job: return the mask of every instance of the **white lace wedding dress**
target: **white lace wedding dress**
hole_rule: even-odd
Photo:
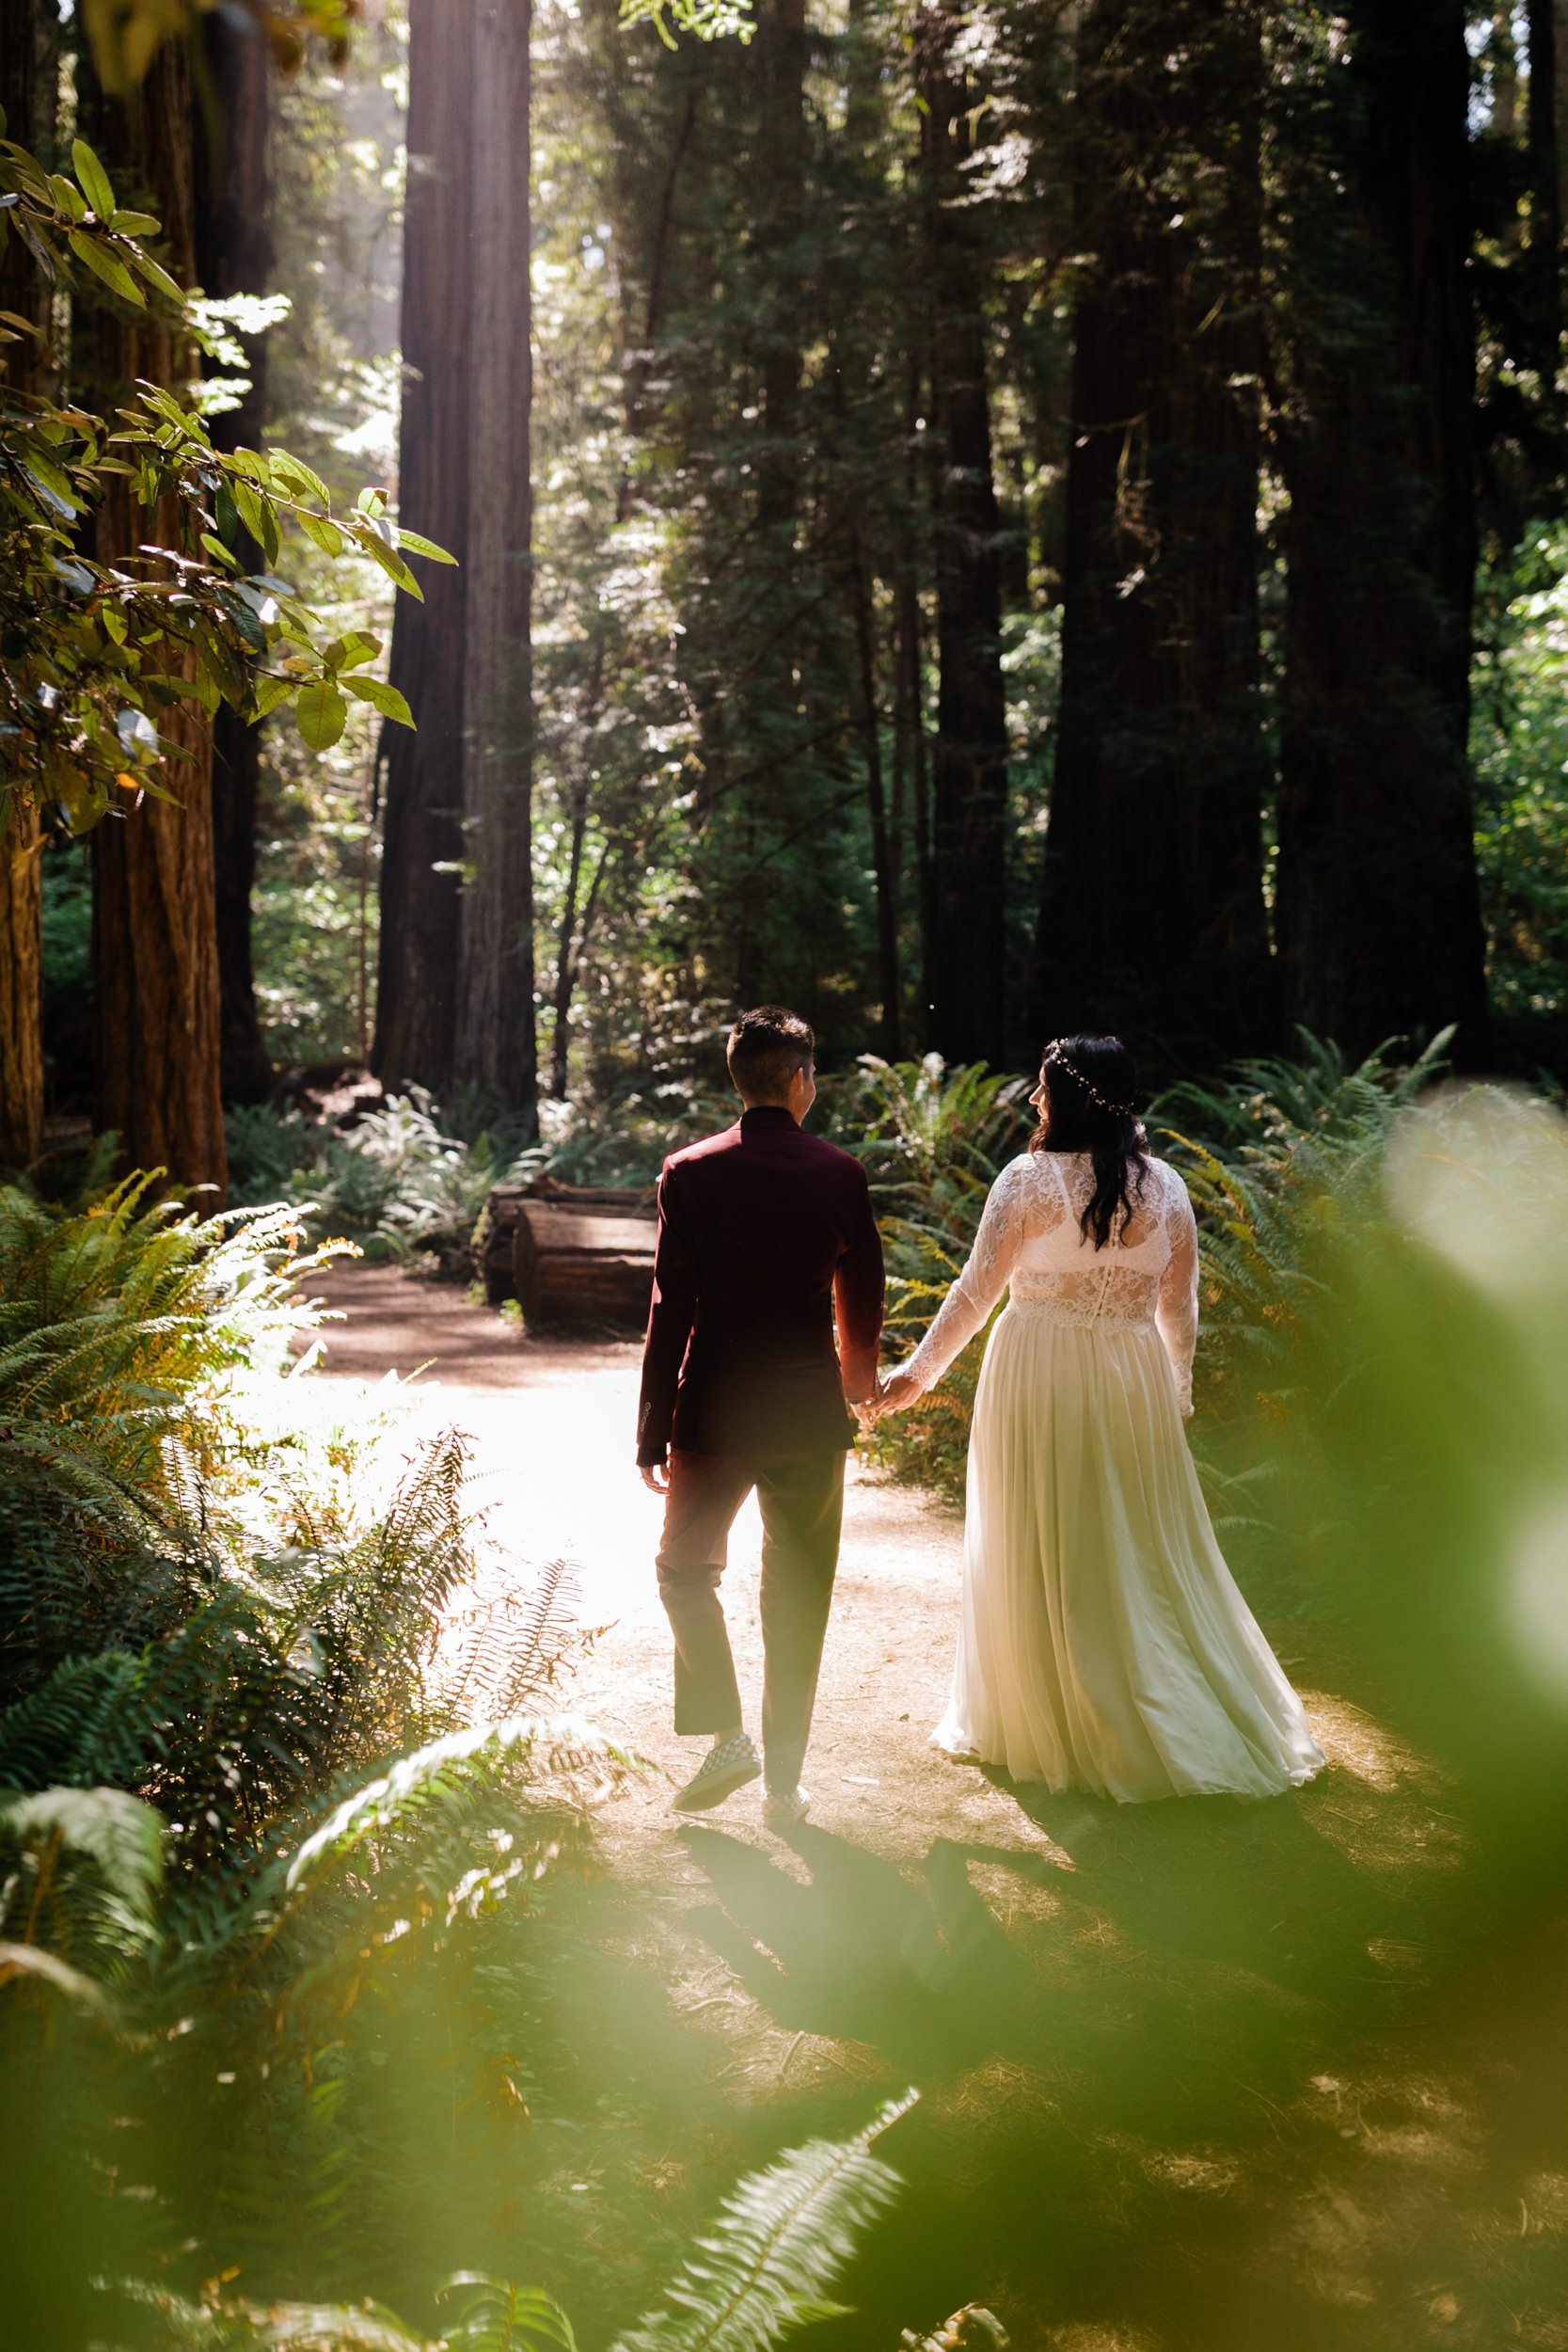
[[[979,1329],[1010,1282],[1011,1299],[990,1333],[976,1396],[969,1460],[961,1623],[949,1708],[933,1740],[949,1752],[1006,1767],[1014,1779],[1135,1802],[1193,1793],[1272,1794],[1310,1778],[1324,1762],[1301,1708],[1219,1552],[1184,1434],[1197,1326],[1197,1262],[1194,1212],[1179,1171],[1154,1159],[1126,1230],[1097,1251],[1078,1221],[1094,1184],[1087,1154],[1023,1153],[995,1180],[971,1258],[905,1371],[929,1389]]]

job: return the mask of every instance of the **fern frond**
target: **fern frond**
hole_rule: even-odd
[[[90,1978],[48,1948],[31,1944],[0,1941],[0,1988],[16,1981],[36,1983],[66,1997],[78,2007],[105,2018],[108,2014],[108,2005],[102,1988]]]
[[[44,1951],[96,1982],[115,1975],[146,1953],[156,1936],[166,1845],[166,1826],[156,1812],[119,1789],[55,1788],[0,1799],[0,1931],[9,1945]]]
[[[359,2306],[294,2303],[275,2305],[252,2315],[255,2331],[252,2341],[260,2352],[431,2352],[425,2339],[411,2332],[391,2312],[372,2303]]]
[[[285,1888],[291,1896],[306,1891],[346,1864],[368,1843],[402,1829],[424,1810],[495,1781],[499,1773],[541,1753],[547,1770],[566,1774],[632,1769],[636,1761],[630,1752],[579,1717],[521,1716],[449,1734],[406,1756],[348,1797],[296,1850],[285,1870]]]
[[[567,2315],[552,2298],[537,2290],[526,2289],[484,2273],[464,2271],[452,2275],[436,2290],[438,2299],[460,2295],[464,2299],[458,2318],[444,2331],[443,2343],[453,2352],[577,2352],[576,2337]]]
[[[899,2179],[872,2151],[872,2142],[914,2104],[913,2092],[885,2107],[866,2129],[847,2141],[814,2140],[744,2180],[725,2202],[712,2234],[698,2242],[698,2251],[666,2291],[665,2301],[620,2341],[615,2352],[761,2352],[794,2327],[837,2311],[825,2300],[829,2287],[853,2253],[858,2236],[892,2201]]]

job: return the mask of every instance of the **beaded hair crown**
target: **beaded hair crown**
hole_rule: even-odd
[[[1121,1120],[1130,1120],[1135,1116],[1135,1105],[1109,1101],[1078,1068],[1065,1051],[1059,1039],[1049,1043],[1042,1057],[1043,1064],[1054,1064],[1064,1069],[1076,1082],[1097,1107],[1109,1116]]]

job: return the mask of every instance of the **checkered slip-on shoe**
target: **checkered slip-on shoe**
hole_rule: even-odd
[[[715,1807],[742,1787],[760,1777],[763,1764],[751,1736],[741,1732],[716,1743],[691,1778],[674,1793],[673,1808],[679,1813],[700,1812]]]
[[[768,1791],[765,1794],[762,1810],[765,1827],[777,1832],[784,1832],[799,1824],[808,1814],[810,1800],[803,1788],[798,1787],[792,1790],[784,1792]]]

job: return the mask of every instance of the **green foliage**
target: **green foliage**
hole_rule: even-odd
[[[675,47],[675,34],[683,32],[705,41],[728,38],[737,38],[744,45],[757,30],[750,0],[620,0],[620,21],[626,30],[649,22],[668,48]]]
[[[468,1135],[452,1131],[425,1089],[410,1089],[344,1129],[307,1122],[297,1111],[280,1112],[268,1105],[232,1109],[227,1118],[231,1189],[235,1199],[256,1202],[288,1200],[302,1222],[317,1235],[339,1235],[363,1243],[369,1251],[404,1260],[432,1252],[449,1271],[467,1271],[469,1237],[493,1185],[518,1180],[543,1164],[543,1153],[523,1142],[520,1124],[504,1120]]]
[[[283,451],[214,451],[207,427],[164,387],[145,382],[113,421],[8,384],[0,389],[0,723],[7,740],[5,791],[53,812],[55,824],[79,834],[141,793],[171,797],[163,772],[172,751],[159,725],[182,700],[210,714],[225,702],[250,721],[293,704],[308,740],[322,747],[341,733],[351,694],[401,723],[413,723],[385,683],[359,674],[380,649],[375,640],[324,635],[311,610],[274,570],[249,575],[238,555],[244,531],[276,567],[288,521],[328,556],[356,549],[408,593],[420,595],[378,493],[363,490],[351,510],[336,512],[320,476]],[[49,173],[23,146],[0,141],[0,238],[19,236],[48,287],[81,297],[82,269],[124,305],[159,310],[173,330],[201,338],[187,298],[144,246],[161,226],[151,216],[117,210],[104,168],[82,140],[74,148],[76,178]],[[124,484],[140,508],[174,516],[173,542],[99,564],[80,552],[84,520]],[[25,318],[0,323],[0,338],[13,346],[39,334]],[[420,540],[418,552],[451,561]]]
[[[1510,1061],[1525,1068],[1568,1069],[1568,880],[1561,850],[1568,829],[1568,532],[1555,524],[1531,528],[1517,557],[1484,569],[1481,574],[1471,745],[1477,787],[1477,846],[1489,942],[1489,986],[1498,1038]]]
[[[872,2152],[874,2140],[913,2105],[912,2093],[886,2106],[869,2126],[847,2142],[813,2141],[743,2182],[725,2203],[719,2225],[668,2290],[666,2302],[623,2338],[615,2352],[747,2352],[771,2344],[802,2322],[841,2315],[843,2307],[825,2301],[826,2291],[853,2250],[856,2238],[891,2201],[897,2178]]]
[[[1313,1265],[1323,1221],[1366,1227],[1380,1220],[1385,1156],[1396,1124],[1443,1075],[1449,1033],[1441,1034],[1413,1064],[1394,1063],[1387,1046],[1352,1069],[1338,1050],[1303,1033],[1300,1062],[1271,1057],[1245,1062],[1223,1084],[1181,1084],[1160,1100],[1149,1120],[1154,1140],[1182,1170],[1198,1214],[1204,1342],[1198,1394],[1202,1431],[1215,1427],[1241,1403],[1247,1411],[1267,1389],[1270,1366],[1290,1364],[1303,1320],[1311,1318],[1321,1295]]]
[[[879,1210],[889,1277],[886,1339],[901,1355],[912,1351],[962,1265],[974,1237],[990,1183],[1000,1167],[1024,1141],[1033,1120],[1025,1103],[1031,1081],[1007,1078],[978,1064],[950,1069],[934,1054],[918,1063],[890,1065],[875,1057],[862,1057],[859,1077],[828,1089],[834,1137],[866,1160]],[[883,1420],[868,1441],[874,1459],[953,1501],[963,1495],[969,1428],[984,1342],[980,1334],[936,1388],[907,1411]]]

